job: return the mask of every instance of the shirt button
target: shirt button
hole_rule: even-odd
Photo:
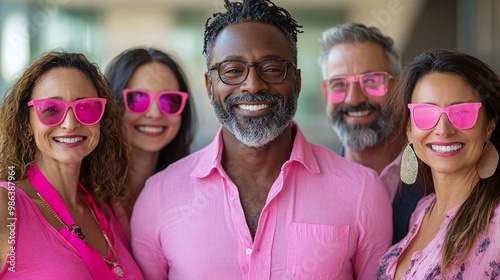
[[[235,199],[234,196],[231,196],[230,199],[232,201],[236,200]]]
[[[252,249],[251,248],[247,248],[246,250],[246,254],[249,255],[252,253]]]

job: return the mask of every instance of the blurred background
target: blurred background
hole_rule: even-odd
[[[0,0],[0,98],[4,95],[25,67],[42,54],[54,49],[81,52],[100,66],[103,72],[112,58],[128,48],[139,46],[159,48],[174,55],[187,74],[196,108],[198,120],[198,130],[193,150],[197,150],[210,142],[219,127],[204,88],[205,59],[202,53],[204,25],[206,21],[212,14],[223,10],[223,0]],[[322,31],[337,24],[347,22],[358,22],[377,27],[393,38],[405,64],[422,51],[440,48],[456,49],[477,56],[500,71],[500,16],[500,1],[494,0],[274,0],[276,4],[287,9],[303,28],[304,33],[299,34],[299,50],[298,65],[302,70],[302,87],[296,119],[309,140],[316,142],[337,151],[339,143],[327,120],[325,112],[326,104],[322,99],[320,89],[321,73],[316,61]]]

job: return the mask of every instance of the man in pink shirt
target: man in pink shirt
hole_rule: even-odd
[[[301,28],[286,10],[266,0],[245,0],[241,3],[225,1],[226,12],[216,14],[206,24],[204,50],[206,54],[208,69],[205,77],[207,92],[222,127],[211,144],[203,149],[173,164],[149,179],[135,206],[131,222],[133,253],[147,279],[176,279],[191,280],[207,279],[250,280],[275,279],[374,279],[379,260],[388,247],[392,238],[391,207],[387,193],[375,172],[341,157],[326,148],[308,142],[293,119],[301,86],[301,74],[297,66],[297,35]]]
[[[392,203],[393,217],[393,244],[399,241],[408,234],[410,217],[423,193],[420,180],[413,185],[401,184],[400,175],[401,158],[403,149],[406,144],[405,139],[394,138],[394,119],[393,112],[386,106],[391,95],[395,94],[396,78],[401,71],[401,63],[392,38],[385,35],[376,27],[369,27],[359,23],[344,23],[328,29],[323,32],[320,42],[320,51],[318,60],[324,79],[321,84],[323,96],[327,102],[327,115],[334,129],[342,144],[339,154],[352,161],[359,163],[376,171],[385,185]]]

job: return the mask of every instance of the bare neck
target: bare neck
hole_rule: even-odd
[[[75,209],[80,203],[78,196],[78,182],[80,173],[81,163],[69,164],[55,164],[51,162],[45,162],[41,160],[37,162],[38,168],[56,191],[59,195],[67,207]]]
[[[397,144],[393,144],[387,143],[387,139],[377,145],[366,149],[361,151],[355,151],[345,148],[344,155],[348,160],[361,164],[374,170],[379,174],[381,173],[383,169],[393,161],[400,154],[403,149],[403,147]]]
[[[480,179],[474,168],[469,170],[466,170],[452,174],[445,174],[434,172],[432,174],[434,186],[434,190],[436,195],[436,202],[434,208],[436,213],[443,215],[448,211],[458,205],[464,202],[470,194],[472,190],[476,187]]]
[[[293,145],[294,137],[292,128],[288,126],[283,133],[274,140],[263,147],[256,148],[247,146],[240,142],[227,130],[223,129],[224,146],[224,150],[222,158],[222,164],[226,172],[237,186],[243,186],[258,180],[264,180],[274,182],[280,171],[282,166],[290,157]]]
[[[279,174],[283,165],[290,157],[293,146],[293,132],[290,126],[283,133],[274,140],[263,147],[255,148],[246,146],[237,140],[229,131],[223,130],[224,146],[224,150],[222,156],[222,164],[226,172],[238,189],[241,204],[251,236],[255,238],[257,231],[260,215],[265,204],[271,188]]]

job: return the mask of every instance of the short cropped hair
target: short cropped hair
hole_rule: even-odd
[[[328,54],[333,46],[344,43],[350,44],[371,42],[380,45],[383,49],[388,60],[389,68],[390,73],[396,76],[400,74],[402,68],[399,55],[395,48],[393,39],[381,33],[379,29],[375,27],[368,27],[359,23],[346,23],[328,29],[323,32],[320,41],[320,54],[319,52],[318,62],[322,70],[324,78],[326,78],[326,69]]]
[[[259,22],[271,25],[279,29],[285,36],[294,54],[294,62],[297,63],[297,34],[303,32],[299,29],[302,28],[291,16],[289,12],[282,8],[277,6],[272,2],[268,0],[243,0],[243,2],[232,2],[225,0],[224,7],[228,10],[224,13],[214,13],[211,18],[207,19],[205,27],[203,52],[206,56],[207,65],[208,65],[216,39],[220,32],[228,26],[235,23],[244,22]]]

